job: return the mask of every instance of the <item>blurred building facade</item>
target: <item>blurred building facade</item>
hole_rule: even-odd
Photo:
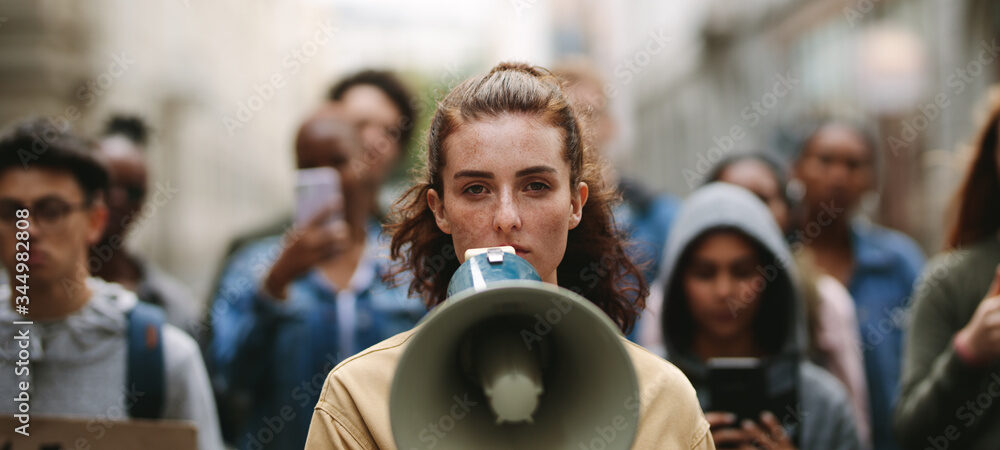
[[[818,105],[864,112],[883,133],[882,196],[866,202],[874,220],[908,231],[930,251],[940,247],[946,205],[965,168],[963,156],[997,73],[997,55],[993,53],[1000,9],[988,0],[765,0],[738,2],[715,0],[630,1],[578,0],[513,0],[500,2],[319,0],[237,2],[99,0],[85,3],[57,0],[22,2],[0,0],[0,126],[30,115],[50,115],[89,135],[96,134],[110,113],[131,112],[144,116],[152,126],[150,203],[131,243],[205,295],[225,246],[234,235],[263,226],[289,212],[293,204],[292,139],[296,124],[317,105],[335,77],[362,67],[392,67],[428,86],[416,102],[426,116],[445,92],[468,75],[510,58],[545,65],[570,54],[588,53],[603,70],[621,132],[611,154],[624,171],[658,189],[684,196],[698,183],[712,161],[733,150],[777,147],[773,132]]]
[[[938,251],[942,243],[946,208],[965,170],[967,149],[988,102],[989,86],[997,80],[997,34],[1000,10],[994,2],[979,0],[945,2],[928,0],[764,0],[755,2],[706,1],[686,4],[688,27],[672,30],[682,52],[653,58],[643,66],[638,66],[650,41],[649,30],[655,30],[677,5],[667,6],[655,1],[628,2],[625,14],[638,30],[624,58],[604,63],[618,72],[610,73],[610,83],[626,89],[635,129],[623,165],[628,171],[659,188],[681,195],[691,191],[712,162],[733,151],[752,149],[784,150],[774,132],[821,106],[828,111],[861,113],[881,135],[880,196],[867,199],[865,208],[873,220],[909,232],[930,252]]]
[[[25,117],[44,115],[87,135],[96,136],[112,113],[130,113],[144,116],[152,130],[149,157],[151,176],[146,208],[139,219],[131,243],[191,285],[195,292],[204,293],[227,243],[234,234],[257,227],[290,210],[293,161],[292,145],[296,123],[320,103],[337,64],[327,51],[339,37],[329,6],[310,1],[217,2],[100,0],[91,2],[47,0],[36,2],[0,1],[0,124],[8,126]]]

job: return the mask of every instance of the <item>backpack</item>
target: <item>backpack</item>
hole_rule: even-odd
[[[163,345],[163,327],[166,322],[163,310],[156,306],[139,301],[133,309],[127,313],[127,345],[126,382],[127,404],[129,416],[136,419],[157,419],[162,416],[165,400],[166,381]]]

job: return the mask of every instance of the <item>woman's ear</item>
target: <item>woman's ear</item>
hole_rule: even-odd
[[[427,201],[429,209],[431,210],[435,218],[435,221],[440,230],[446,234],[451,234],[450,224],[447,219],[444,209],[443,201],[435,189],[432,188],[427,190]]]
[[[578,183],[576,191],[571,195],[571,214],[570,218],[569,229],[573,229],[578,226],[582,218],[582,210],[587,201],[589,193],[589,189],[586,183],[582,181]]]

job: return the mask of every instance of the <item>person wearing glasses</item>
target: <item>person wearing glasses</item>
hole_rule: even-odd
[[[128,331],[134,314],[141,309],[135,295],[121,286],[89,276],[87,266],[88,248],[99,239],[109,214],[104,198],[108,187],[108,172],[93,155],[89,144],[45,119],[35,119],[20,124],[0,139],[0,258],[11,282],[0,294],[0,398],[15,399],[24,385],[30,388],[30,413],[32,417],[51,415],[91,418],[101,421],[136,417],[132,406],[153,394],[152,390],[128,390],[131,342]],[[163,324],[158,334],[147,333],[147,345],[161,347],[163,400],[153,415],[157,418],[192,421],[196,426],[199,448],[206,450],[223,449],[207,373],[196,341],[173,325]],[[0,403],[0,414],[19,414],[19,404],[9,400]],[[22,302],[21,282],[17,275],[27,273],[29,302]],[[25,329],[30,337],[27,349],[16,338]],[[30,358],[24,358],[21,350],[29,350]],[[17,321],[32,321],[24,326]]]
[[[110,182],[107,198],[109,213],[108,222],[99,241],[89,249],[88,268],[92,274],[107,281],[117,283],[137,294],[139,300],[162,307],[166,313],[169,322],[195,336],[200,312],[192,293],[179,281],[145,258],[128,250],[125,245],[126,237],[136,223],[153,214],[155,210],[143,212],[146,204],[148,184],[148,171],[145,151],[148,133],[147,126],[139,117],[115,116],[110,119],[98,144],[97,156],[103,161],[109,172]],[[172,196],[170,184],[158,188],[166,191],[159,195]]]

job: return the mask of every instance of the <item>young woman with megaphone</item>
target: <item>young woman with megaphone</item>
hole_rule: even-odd
[[[578,119],[561,91],[559,80],[545,69],[517,63],[501,63],[485,74],[471,78],[452,90],[439,105],[429,129],[427,163],[422,177],[399,202],[393,222],[392,256],[402,261],[401,272],[411,279],[410,290],[422,296],[433,311],[425,322],[347,359],[329,374],[315,410],[306,447],[310,449],[433,448],[507,448],[517,442],[523,448],[609,449],[614,448],[715,448],[691,384],[676,367],[628,341],[620,334],[634,325],[648,291],[637,268],[629,261],[612,219],[611,206],[614,195],[604,183],[596,158],[585,146]],[[541,367],[563,366],[545,373],[546,388],[533,423],[492,424],[482,425],[483,392],[452,396],[438,406],[416,402],[397,406],[398,390],[410,394],[439,388],[401,365],[400,361],[433,360],[448,349],[423,346],[415,357],[412,349],[430,327],[448,328],[444,316],[456,296],[449,298],[449,281],[467,259],[467,249],[506,246],[517,255],[508,259],[528,262],[557,305],[574,304],[573,310],[597,310],[601,321],[616,330],[599,340],[602,326],[566,332],[580,338],[558,341]],[[618,361],[597,347],[609,342],[621,350],[625,367],[620,383],[636,385],[632,396],[610,396],[614,407],[593,409],[587,398],[608,396],[604,386],[620,382],[612,377],[595,384],[583,381]],[[540,328],[529,322],[527,330],[567,329],[573,313],[554,308],[527,317],[549,322]],[[567,365],[562,355],[589,353],[592,359]],[[403,434],[398,416],[420,425]],[[574,383],[581,388],[557,400],[557,392]],[[603,418],[595,424],[578,419],[591,413]],[[446,369],[461,372],[456,356]],[[482,304],[486,298],[473,298],[464,304]],[[523,290],[528,297],[544,289]],[[539,438],[530,442],[518,437],[531,435]],[[475,325],[479,332],[490,327]],[[390,414],[390,390],[394,399]]]

